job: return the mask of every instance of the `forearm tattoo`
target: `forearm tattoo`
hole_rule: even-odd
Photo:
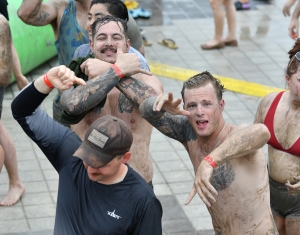
[[[72,88],[62,93],[61,102],[60,100],[62,109],[72,114],[76,115],[93,108],[104,99],[107,94],[112,90],[119,80],[117,75],[111,67],[109,70],[103,73],[98,77],[87,81],[86,86],[78,86],[74,89]]]
[[[118,108],[121,113],[126,112],[131,113],[133,110],[133,108],[139,108],[140,103],[142,103],[146,98],[151,97],[157,95],[157,94],[153,88],[147,84],[140,80],[131,77],[127,77],[120,80],[121,81],[117,84],[117,88],[122,92],[119,97],[118,104]]]
[[[161,132],[169,137],[184,143],[189,141],[196,140],[196,135],[194,131],[188,121],[187,117],[179,115],[170,115],[169,113],[162,111],[158,112],[153,110],[153,105],[157,97],[152,97],[145,100],[141,105],[139,109],[141,113],[143,118],[147,120],[147,121]]]
[[[31,16],[33,19],[34,17],[34,22],[39,23],[43,22],[46,18],[48,18],[50,14],[44,11],[40,12],[40,8],[41,8],[42,1],[36,5],[36,7],[33,12]]]
[[[213,171],[212,176],[210,181],[213,187],[218,191],[224,190],[225,189],[229,187],[234,180],[235,178],[235,172],[233,171],[231,163],[228,161],[216,167]]]

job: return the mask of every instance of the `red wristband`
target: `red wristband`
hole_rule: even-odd
[[[46,85],[48,87],[52,89],[55,87],[50,83],[50,81],[48,79],[47,73],[45,73],[44,76],[44,82]]]
[[[119,79],[121,79],[125,76],[124,75],[120,69],[119,70],[119,66],[118,68],[114,63],[111,68],[113,68],[116,74],[118,75]]]
[[[207,155],[204,159],[205,160],[206,160],[214,169],[217,165],[213,158]]]

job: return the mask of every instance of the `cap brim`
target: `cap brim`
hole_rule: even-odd
[[[84,142],[82,142],[82,143],[73,155],[73,156],[77,157],[81,159],[88,165],[94,168],[99,168],[104,166],[109,163],[109,162],[115,158],[115,156],[108,155],[97,150],[91,147]]]

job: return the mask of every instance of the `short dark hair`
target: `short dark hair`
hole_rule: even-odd
[[[113,16],[121,19],[125,21],[126,22],[128,22],[129,19],[128,12],[126,5],[120,0],[92,0],[90,8],[95,4],[103,4],[107,7],[107,11]]]
[[[210,83],[212,84],[216,92],[217,97],[220,102],[222,99],[223,93],[226,90],[219,80],[211,75],[208,71],[206,71],[201,73],[200,73],[193,76],[183,83],[183,87],[181,92],[183,103],[184,101],[184,95],[185,89],[190,89],[202,87]]]
[[[92,38],[94,41],[94,38],[99,28],[104,25],[108,23],[113,21],[117,23],[117,24],[120,23],[123,27],[123,32],[125,36],[125,39],[128,39],[128,34],[127,29],[128,29],[127,25],[125,21],[119,18],[112,16],[107,15],[106,17],[100,18],[96,20],[95,21],[92,25]],[[119,25],[120,29],[122,28]]]

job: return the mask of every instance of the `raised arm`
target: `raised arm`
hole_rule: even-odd
[[[140,64],[138,59],[136,55],[127,53],[125,54],[118,54],[115,66],[111,65],[112,67],[105,72],[96,77],[91,79],[87,82],[86,86],[79,86],[75,88],[73,87],[68,90],[63,92],[61,99],[61,106],[63,110],[72,115],[78,115],[89,110],[93,108],[102,101],[105,97],[121,79],[124,79],[123,76],[127,77],[138,73],[143,73],[151,76],[151,73],[147,71],[140,68]],[[122,75],[118,74],[121,70]]]
[[[40,148],[48,158],[56,169],[58,171],[62,165],[62,159],[58,160],[58,156],[60,155],[60,151],[68,151],[61,144],[65,137],[71,134],[73,134],[70,129],[63,126],[56,122],[40,108],[40,105],[47,96],[53,89],[52,86],[61,89],[68,89],[73,83],[86,84],[83,80],[75,77],[73,72],[68,69],[64,66],[59,66],[49,70],[46,76],[42,76],[38,78],[21,91],[11,104],[13,116],[21,126],[26,134],[35,142],[37,143]],[[78,136],[76,140],[80,141]]]
[[[12,44],[11,39],[12,41],[10,28],[8,22],[4,16],[0,14],[0,55],[1,53],[0,60],[0,86],[3,87],[7,86],[9,84],[11,80],[12,68]]]
[[[19,17],[24,23],[36,26],[43,26],[48,24],[52,24],[52,26],[56,26],[54,25],[57,24],[58,20],[57,19],[59,15],[59,11],[63,11],[66,7],[69,1],[65,0],[49,0],[48,2],[44,2],[41,0],[23,0],[22,3],[17,12]]]
[[[161,100],[164,95],[160,95],[157,97],[152,97],[148,98],[140,105],[139,109],[142,116],[145,119],[153,126],[159,130],[163,134],[171,138],[179,141],[187,148],[186,142],[197,139],[193,130],[188,121],[187,117],[183,116],[189,114],[181,110],[174,107],[179,105],[178,101],[171,101],[162,106],[163,109],[155,109],[154,111],[154,106]],[[172,105],[177,112],[172,112],[170,108]],[[171,112],[172,114],[165,111],[164,108]]]
[[[297,1],[297,3],[291,18],[291,20],[288,28],[289,32],[289,36],[293,39],[297,38],[299,35],[299,24],[300,8],[300,1]]]
[[[235,158],[247,156],[249,154],[253,153],[265,145],[270,138],[270,134],[267,128],[264,124],[254,124],[249,126],[244,127],[240,127],[235,130],[230,134],[228,138],[209,154],[209,155],[215,162],[217,166],[222,164],[225,162]],[[218,194],[214,187],[210,184],[210,179],[212,175],[213,169],[212,165],[207,162],[209,161],[203,160],[200,164],[197,170],[195,179],[194,186],[187,200],[186,205],[190,202],[196,193],[197,192],[202,200],[208,207],[211,206],[211,203],[216,201],[213,195],[218,195]]]

